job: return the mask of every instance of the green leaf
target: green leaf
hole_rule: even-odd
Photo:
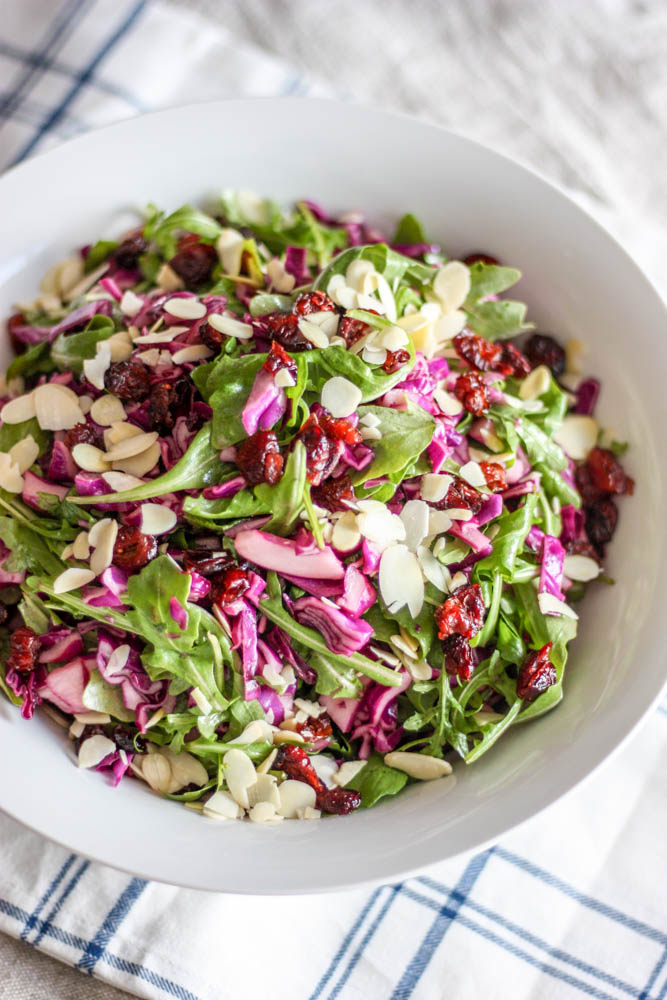
[[[360,419],[370,414],[379,420],[378,429],[382,435],[382,440],[371,442],[375,457],[371,465],[355,474],[353,481],[357,484],[392,474],[405,469],[425,451],[431,441],[435,427],[434,418],[426,411],[412,401],[407,399],[407,410],[401,410],[379,406],[361,406],[358,411]]]
[[[413,214],[407,213],[400,218],[393,236],[391,240],[392,244],[415,244],[428,242],[420,222]]]
[[[138,574],[132,574],[128,579],[127,594],[134,609],[127,613],[127,621],[135,627],[135,631],[157,646],[165,642],[175,650],[185,651],[191,649],[197,639],[199,622],[192,612],[197,606],[187,604],[192,580],[188,573],[182,572],[170,556],[161,555],[154,559]],[[186,628],[182,629],[171,616],[170,603],[174,599],[178,601],[186,612],[187,618]]]
[[[331,278],[336,274],[345,274],[349,264],[358,259],[369,260],[377,271],[381,273],[393,289],[402,280],[424,286],[430,286],[436,273],[436,268],[407,257],[393,250],[385,244],[373,244],[364,246],[349,248],[335,257],[331,264],[320,273],[313,285],[314,289],[326,289]]]
[[[376,804],[383,797],[396,795],[405,785],[407,781],[407,774],[384,764],[383,758],[378,754],[372,754],[363,768],[345,787],[361,792],[361,805],[365,808],[369,808]]]
[[[62,333],[54,341],[51,348],[51,357],[57,368],[62,371],[72,371],[80,375],[83,370],[83,361],[94,358],[96,354],[97,344],[113,335],[115,331],[115,326],[112,318],[102,315],[96,315],[91,318],[84,331],[77,333]]]
[[[135,720],[135,713],[127,708],[123,702],[120,686],[112,686],[105,681],[97,670],[92,670],[88,684],[84,690],[82,697],[83,704],[90,710],[105,713],[119,720],[129,722]]]
[[[184,514],[191,523],[218,531],[230,526],[229,522],[249,518],[257,517],[271,512],[271,505],[265,500],[260,500],[257,494],[258,487],[253,490],[243,489],[231,497],[209,500],[201,496],[185,498],[183,509]]]
[[[213,241],[220,235],[221,226],[214,218],[189,205],[184,205],[166,218],[155,217],[147,222],[144,228],[144,234],[147,238],[152,240],[158,249],[167,259],[175,254],[177,241],[179,232],[195,233],[206,240]]]
[[[479,759],[511,726],[516,721],[522,706],[521,700],[517,699],[503,717],[501,721],[482,726],[482,738],[465,757],[465,761],[468,765]]]
[[[48,339],[34,345],[13,359],[7,370],[6,377],[8,381],[18,377],[28,378],[34,375],[43,373],[48,374],[52,372],[55,367],[50,355],[50,346]]]
[[[465,305],[465,309],[474,309],[479,300],[485,297],[498,294],[511,287],[521,279],[521,272],[513,268],[476,262],[469,267],[471,282],[470,290]]]
[[[275,311],[288,312],[292,306],[292,298],[287,295],[283,295],[272,293],[261,293],[256,295],[251,299],[248,307],[249,311],[253,317],[258,317]]]
[[[302,441],[297,440],[287,459],[282,477],[276,485],[261,484],[255,487],[255,496],[272,514],[270,521],[264,526],[263,530],[286,536],[293,530],[304,507],[304,495],[307,488],[306,470],[307,460],[307,453]]]
[[[384,373],[380,366],[372,366],[363,361],[361,357],[350,353],[347,349],[337,345],[311,351],[306,354],[308,368],[308,392],[315,395],[311,398],[319,400],[324,383],[335,375],[345,377],[362,391],[362,402],[368,403],[382,395],[406,378],[414,363],[415,351],[410,339],[407,348],[410,354],[410,360],[396,372],[391,374]]]
[[[317,674],[315,689],[318,694],[327,695],[339,698],[358,698],[362,693],[362,686],[359,678],[353,667],[345,667],[338,660],[334,660],[329,656],[319,653],[312,653],[308,661]]]
[[[119,246],[118,242],[109,240],[100,240],[93,245],[89,250],[86,256],[84,266],[84,270],[86,274],[90,273],[96,268],[109,258],[109,257]]]
[[[548,389],[539,397],[539,402],[545,407],[545,412],[538,412],[530,418],[543,429],[550,437],[560,428],[568,407],[568,397],[551,375]]]
[[[0,539],[9,548],[11,553],[5,564],[5,568],[12,572],[43,572],[49,575],[57,575],[65,569],[65,565],[51,549],[44,537],[32,528],[29,522],[4,516],[0,518]]]
[[[532,420],[524,416],[516,421],[516,430],[531,461],[534,465],[538,464],[547,465],[557,472],[567,468],[568,462],[564,453],[558,444],[554,441]]]
[[[476,579],[485,574],[500,574],[507,582],[513,579],[516,561],[524,545],[526,537],[535,519],[535,511],[537,499],[535,494],[527,494],[524,504],[512,512],[505,513],[497,519],[498,531],[493,540],[493,551],[475,565],[474,575]]]
[[[13,446],[31,435],[40,449],[40,454],[43,453],[49,442],[49,435],[42,430],[36,418],[32,418],[17,424],[2,424],[0,427],[0,451],[5,452],[9,451]]]
[[[567,483],[560,472],[552,469],[542,463],[536,462],[533,469],[541,475],[541,483],[545,493],[550,497],[557,497],[563,505],[571,504],[577,508],[581,507],[581,497],[579,493]]]
[[[532,329],[535,324],[525,323],[526,305],[520,302],[511,300],[499,300],[501,301],[481,302],[465,309],[468,319],[468,325],[478,334],[491,341],[506,339],[513,337],[526,330]]]
[[[396,672],[358,653],[345,656],[333,653],[327,646],[321,634],[315,630],[297,623],[287,611],[282,602],[281,594],[260,601],[259,610],[271,621],[304,646],[316,653],[318,653],[330,663],[346,669],[351,668],[385,686],[400,687],[401,681]],[[268,574],[275,579],[275,574]]]
[[[212,431],[212,440],[216,448],[221,449],[236,444],[247,436],[242,424],[241,415],[250,394],[255,378],[267,358],[267,354],[251,354],[239,358],[219,357],[207,378],[207,391],[211,393],[208,400],[213,410]]]
[[[75,504],[136,502],[178,491],[192,489],[199,489],[224,481],[230,470],[229,465],[220,461],[217,449],[211,444],[211,426],[210,421],[201,428],[182,457],[169,471],[139,487],[117,493],[94,497],[69,497],[70,501]]]

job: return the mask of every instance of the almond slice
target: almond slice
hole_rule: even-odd
[[[85,769],[96,767],[105,757],[116,752],[116,746],[114,742],[101,734],[92,736],[83,741],[79,749],[78,758],[78,766]]]
[[[308,807],[314,808],[316,801],[316,794],[314,789],[304,782],[291,779],[287,779],[279,787],[280,805],[278,811],[280,815],[286,818],[296,818],[298,810]]]
[[[574,460],[584,460],[597,442],[599,430],[597,423],[592,417],[580,414],[569,414],[564,419],[563,423],[553,436],[556,443],[560,445],[568,456]]]
[[[330,412],[334,418],[347,418],[355,412],[362,399],[362,392],[360,388],[343,376],[334,376],[326,381],[322,387],[321,398],[322,406]]]
[[[72,554],[76,560],[84,561],[89,558],[90,550],[90,545],[88,533],[87,531],[81,531],[77,536],[72,546]]]
[[[104,431],[104,441],[107,451],[120,442],[130,437],[144,433],[140,427],[125,421],[115,422]]]
[[[207,321],[210,326],[217,331],[224,334],[238,339],[245,340],[250,339],[253,335],[253,329],[251,325],[240,321],[234,318],[217,313],[213,313],[208,316]]]
[[[123,472],[135,477],[141,478],[151,472],[159,460],[161,453],[160,445],[157,441],[145,451],[139,454],[113,463],[113,470]]]
[[[102,427],[109,427],[116,423],[125,421],[126,414],[122,401],[117,397],[111,394],[105,394],[92,403],[90,409],[90,414],[93,420]]]
[[[578,554],[565,555],[564,564],[564,575],[573,580],[587,582],[594,579],[600,574],[601,568],[597,562],[590,557]]]
[[[128,437],[114,445],[115,446],[106,453],[106,460],[109,462],[116,462],[141,454],[158,441],[158,434],[155,430],[150,432],[144,432]]]
[[[28,470],[36,460],[39,454],[39,447],[31,434],[30,434],[10,448],[9,455],[11,459],[17,466],[21,474]]]
[[[486,487],[486,479],[480,465],[474,461],[470,461],[461,466],[459,472],[460,476],[472,486],[477,487]]]
[[[238,749],[230,749],[225,755],[223,769],[226,782],[230,793],[236,802],[246,810],[249,806],[248,789],[254,785],[257,779],[255,768],[249,757],[242,751]]]
[[[71,568],[62,572],[55,580],[53,585],[53,589],[56,594],[66,593],[75,590],[77,590],[91,582],[95,578],[95,574],[91,570],[80,568]]]
[[[222,789],[215,792],[204,804],[202,811],[203,815],[216,820],[231,819],[240,819],[243,815],[243,811],[228,792]]]
[[[105,453],[95,446],[87,443],[81,443],[75,445],[72,450],[72,456],[76,464],[85,471],[94,472],[104,472],[110,470],[110,464],[106,459]]]
[[[119,331],[108,338],[105,342],[109,345],[111,362],[114,363],[130,359],[133,352],[134,348],[128,331]]]
[[[124,292],[120,302],[120,310],[124,315],[132,317],[138,314],[144,306],[144,301],[135,293],[129,289]]]
[[[144,534],[151,535],[159,535],[170,531],[177,525],[177,517],[174,511],[165,505],[154,503],[145,503],[141,505],[141,530]]]
[[[436,274],[433,283],[433,291],[440,301],[445,313],[450,313],[460,308],[465,301],[470,291],[471,284],[470,271],[466,265],[453,259],[441,267]]]
[[[216,242],[216,249],[224,272],[231,276],[239,276],[241,268],[244,239],[242,234],[231,228],[223,228]]]
[[[172,355],[171,360],[175,365],[191,362],[196,362],[212,356],[214,352],[204,344],[189,345],[176,352]]]
[[[91,359],[84,360],[83,365],[84,376],[90,384],[101,390],[105,388],[104,381],[105,375],[111,363],[111,348],[107,340],[98,342],[95,357]]]
[[[248,814],[250,821],[256,823],[273,823],[282,821],[283,816],[277,813],[275,805],[269,802],[260,802],[251,808]]]
[[[114,649],[108,659],[105,672],[110,676],[114,676],[123,670],[128,660],[130,654],[131,648],[128,644],[124,644]]]
[[[448,762],[438,758],[418,753],[399,751],[393,751],[384,755],[384,762],[388,766],[401,771],[418,780],[433,780],[452,773],[452,767]]]
[[[453,477],[448,474],[442,474],[430,473],[422,476],[421,483],[421,495],[424,500],[432,503],[436,503],[444,499],[453,481]]]
[[[34,392],[35,415],[41,428],[49,431],[68,430],[77,424],[85,420],[75,393],[65,386],[55,383],[47,383],[38,387]]]
[[[345,761],[339,768],[333,779],[336,785],[343,787],[353,780],[366,765],[366,761]]]
[[[177,297],[168,300],[163,306],[163,310],[174,317],[186,320],[195,320],[203,318],[206,314],[207,310],[205,305],[196,298],[182,297]]]
[[[89,541],[96,547],[90,559],[90,566],[95,575],[99,576],[113,561],[114,548],[118,532],[118,522],[109,518],[105,518],[94,525],[89,534]]]
[[[547,593],[538,594],[538,605],[543,615],[563,615],[577,620],[578,615],[571,607],[551,594]]]
[[[379,573],[379,586],[384,602],[392,614],[404,606],[407,606],[412,616],[417,617],[423,605],[424,597],[424,579],[416,555],[403,544],[389,546],[382,554]]]
[[[125,473],[112,471],[103,473],[102,477],[113,492],[122,492],[139,487],[144,485],[144,480],[138,478],[134,476]]]
[[[9,492],[17,494],[22,492],[24,484],[23,479],[18,465],[7,452],[0,452],[0,482],[3,488]]]
[[[329,339],[319,326],[304,318],[298,320],[298,326],[299,330],[305,338],[317,348],[323,349],[329,347]]]
[[[171,292],[183,289],[184,283],[178,274],[171,268],[169,264],[164,263],[160,268],[156,277],[156,284],[165,291]]]
[[[549,389],[551,382],[551,371],[544,365],[539,365],[531,371],[528,375],[521,383],[519,390],[519,398],[524,401],[529,401],[538,399],[541,395]]]
[[[334,548],[340,552],[350,552],[357,548],[361,541],[361,533],[358,526],[356,516],[352,510],[345,512],[341,517],[337,519],[333,527],[331,542]]]
[[[11,400],[5,404],[0,412],[0,417],[3,423],[15,425],[35,417],[36,412],[35,407],[35,396],[34,391]]]

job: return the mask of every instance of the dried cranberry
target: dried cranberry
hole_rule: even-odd
[[[324,292],[319,290],[302,293],[297,297],[293,306],[293,312],[298,316],[306,316],[314,313],[328,311],[336,311],[336,306],[332,299]]]
[[[313,349],[313,344],[305,338],[299,329],[298,324],[299,317],[293,313],[274,312],[262,317],[261,324],[266,330],[266,335],[288,350],[294,352],[300,352]]]
[[[149,395],[151,386],[149,369],[142,363],[136,360],[127,360],[111,364],[105,373],[104,384],[106,389],[124,401],[140,402]]]
[[[334,418],[326,410],[319,414],[318,420],[325,434],[332,439],[339,439],[351,446],[361,443],[362,439],[360,433],[347,418]]]
[[[214,551],[202,548],[195,548],[186,552],[184,559],[184,565],[187,570],[193,570],[202,576],[209,577],[223,572],[235,565],[232,555],[224,551]]]
[[[134,734],[129,730],[119,725],[114,727],[111,737],[117,748],[128,753],[136,753]],[[137,745],[141,748],[144,742],[139,736],[137,739]]]
[[[463,258],[463,263],[470,267],[476,263],[482,263],[486,265],[498,265],[499,261],[494,257],[484,252],[474,252]]]
[[[445,637],[443,644],[443,651],[445,655],[445,666],[447,673],[455,675],[462,681],[467,682],[471,677],[475,668],[475,658],[469,640],[460,634],[453,633]]]
[[[612,494],[621,494],[625,493],[632,494],[634,487],[634,482],[624,471],[611,450],[602,448],[594,448],[589,454],[586,462],[593,484],[602,492]]]
[[[449,487],[446,496],[440,501],[433,505],[438,509],[444,510],[451,509],[469,509],[474,515],[480,511],[485,499],[480,492],[460,477],[452,476],[453,481]]]
[[[551,336],[539,333],[533,333],[526,343],[524,350],[533,368],[544,364],[557,376],[563,373],[566,359],[565,352],[559,343]]]
[[[478,335],[468,332],[462,332],[453,337],[453,344],[458,355],[474,368],[483,371],[490,371],[495,370],[501,359],[502,348],[497,344],[493,343]]]
[[[143,568],[158,554],[158,543],[154,536],[142,533],[137,527],[127,526],[121,526],[118,531],[114,547],[113,562],[117,567],[129,572]]]
[[[409,352],[403,349],[399,349],[395,351],[387,351],[387,356],[382,366],[383,371],[388,374],[393,374],[406,364],[410,360],[410,356]]]
[[[4,603],[0,603],[0,625],[5,624],[8,618],[8,611],[6,606]]]
[[[250,585],[247,572],[239,567],[233,567],[218,575],[211,577],[211,597],[214,603],[222,605],[230,604],[241,597],[248,589]]]
[[[487,461],[483,461],[479,463],[487,485],[491,491],[504,491],[507,487],[505,468],[499,463]]]
[[[149,403],[149,416],[152,428],[164,431],[170,430],[173,426],[176,418],[187,405],[190,395],[188,379],[179,379],[174,382],[168,381],[160,383],[153,387]]]
[[[300,780],[310,785],[316,791],[316,804],[324,812],[339,814],[347,814],[357,808],[361,803],[361,794],[355,791],[346,789],[327,789],[317,774],[306,753],[301,747],[291,744],[281,744],[272,765],[273,769],[285,771],[288,777],[293,780]]]
[[[21,626],[10,634],[9,650],[6,661],[6,670],[13,669],[23,674],[31,672],[35,667],[40,646],[39,638],[33,629],[27,626]]]
[[[527,357],[515,346],[509,343],[503,343],[501,350],[501,354],[500,361],[496,370],[505,375],[512,375],[517,378],[523,378],[527,376],[531,370],[531,365]]]
[[[594,504],[603,495],[599,488],[594,484],[590,470],[587,464],[583,463],[576,466],[574,475],[576,486],[581,495],[584,506],[588,507]]]
[[[85,422],[78,422],[66,433],[63,444],[71,451],[75,445],[84,443],[99,446],[101,442],[100,436],[91,423]]]
[[[556,669],[549,659],[553,643],[548,641],[541,649],[530,654],[519,670],[517,681],[517,696],[526,701],[532,702],[557,681]]]
[[[336,478],[329,478],[311,490],[312,501],[318,506],[333,512],[349,509],[344,501],[354,500],[355,496],[354,490],[349,476],[345,474]]]
[[[296,731],[300,733],[307,742],[312,743],[317,741],[330,739],[333,733],[331,721],[327,714],[323,714],[316,718],[310,717],[304,721],[296,725]]]
[[[600,555],[590,543],[583,539],[571,540],[564,544],[567,554],[584,555],[600,563]]]
[[[454,393],[466,410],[476,417],[482,417],[488,410],[490,405],[487,386],[482,377],[475,372],[459,375],[454,386]]]
[[[326,433],[315,414],[311,414],[307,419],[298,433],[297,438],[304,443],[306,450],[306,472],[309,482],[314,486],[319,486],[331,473],[344,449],[343,439]]]
[[[200,324],[198,331],[200,340],[208,347],[212,350],[218,352],[224,341],[227,340],[226,336],[205,321]]]
[[[346,315],[341,318],[338,330],[338,335],[344,339],[348,348],[354,344],[369,332],[371,328],[369,324]]]
[[[317,796],[316,803],[319,809],[323,812],[330,814],[347,815],[359,807],[361,803],[361,794],[357,791],[351,789],[337,788],[328,789],[324,788]]]
[[[484,621],[485,609],[480,584],[465,584],[455,590],[447,600],[435,610],[435,617],[439,638],[443,639],[454,633],[470,639],[481,630]]]
[[[274,486],[281,479],[283,468],[283,461],[275,432],[268,430],[259,430],[243,442],[237,449],[236,463],[250,485],[257,485],[264,482]]]
[[[27,320],[24,314],[17,312],[9,317],[7,324],[7,328],[10,340],[15,353],[22,354],[27,350],[27,345],[18,337],[16,332],[19,327],[26,325]]]
[[[287,370],[292,376],[296,376],[297,370],[297,365],[293,358],[286,352],[283,346],[276,341],[272,341],[269,353],[263,367],[273,375],[281,369]]]
[[[610,497],[603,497],[586,510],[585,524],[586,532],[590,541],[600,553],[604,554],[604,545],[611,540],[616,528],[618,513],[616,505]]]
[[[217,252],[213,246],[199,242],[199,237],[194,237],[198,242],[193,241],[190,233],[179,241],[179,249],[175,256],[170,259],[169,265],[182,279],[187,287],[198,287],[210,281],[212,272],[218,260]]]
[[[144,254],[148,248],[148,242],[140,232],[124,239],[113,254],[111,258],[119,268],[130,270],[136,269],[140,255]]]

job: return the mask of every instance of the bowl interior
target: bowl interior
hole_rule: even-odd
[[[586,370],[603,378],[600,419],[631,444],[626,466],[637,482],[636,496],[624,503],[608,566],[616,586],[594,588],[581,608],[580,636],[572,649],[563,704],[547,717],[512,731],[473,767],[458,766],[452,778],[414,787],[385,805],[347,818],[267,827],[210,821],[160,799],[129,780],[114,792],[97,774],[77,770],[61,733],[42,718],[26,724],[12,707],[0,700],[0,756],[11,761],[0,791],[0,807],[28,825],[82,853],[146,876],[199,888],[235,892],[307,892],[390,878],[482,845],[547,805],[583,778],[623,740],[659,694],[663,678],[665,575],[659,575],[665,552],[664,517],[660,518],[667,450],[663,424],[667,346],[665,309],[656,293],[617,244],[565,196],[524,168],[466,139],[410,119],[335,103],[268,100],[223,102],[163,112],[92,133],[26,164],[0,179],[0,216],[5,221],[0,266],[0,316],[7,316],[14,301],[30,300],[46,267],[79,245],[123,232],[149,200],[171,211],[186,201],[202,201],[224,186],[250,188],[284,202],[311,196],[332,210],[361,210],[381,226],[412,210],[452,257],[481,249],[523,269],[517,296],[526,300],[537,326],[562,338],[577,336],[588,346]],[[9,359],[9,346],[2,341],[2,365]]]

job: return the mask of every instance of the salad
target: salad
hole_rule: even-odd
[[[634,489],[619,460],[624,448],[592,416],[600,384],[579,374],[583,345],[534,331],[523,304],[503,296],[521,274],[483,253],[449,260],[408,214],[389,240],[358,214],[333,218],[307,200],[288,212],[249,192],[226,192],[210,215],[187,205],[169,216],[150,205],[143,224],[117,241],[99,240],[49,270],[34,302],[20,306],[7,325],[17,353],[0,387],[0,688],[28,720],[39,706],[68,731],[79,766],[104,772],[115,783],[135,779],[209,817],[267,822],[347,813],[398,793],[407,783],[446,776],[457,759],[473,764],[510,730],[552,710],[562,699],[569,644],[576,636],[579,602],[592,581],[611,582],[603,570],[605,550],[617,524],[617,497]]]

